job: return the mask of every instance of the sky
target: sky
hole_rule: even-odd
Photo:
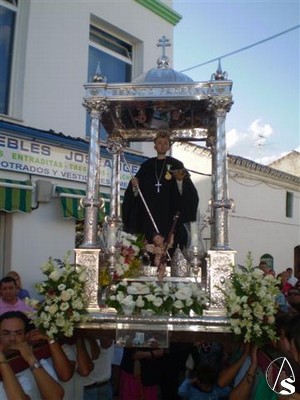
[[[297,26],[294,30],[246,50],[221,59],[222,70],[228,72],[228,79],[233,81],[232,95],[234,103],[226,118],[226,126],[227,148],[229,153],[250,159],[266,165],[293,150],[300,151],[300,39],[300,0],[241,0],[237,1],[221,0],[173,0],[173,9],[183,17],[174,29],[173,46],[173,68],[179,72],[251,45]],[[207,81],[218,68],[218,60],[213,62],[184,72],[195,81]]]

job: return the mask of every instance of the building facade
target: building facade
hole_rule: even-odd
[[[233,155],[228,155],[229,183],[229,194],[234,202],[234,209],[230,212],[229,229],[229,239],[231,248],[237,252],[236,263],[245,265],[248,252],[252,254],[254,265],[258,265],[259,261],[264,258],[277,274],[289,267],[293,267],[296,274],[300,274],[300,179],[295,175]],[[211,198],[211,153],[209,149],[199,147],[192,144],[175,144],[172,149],[172,154],[176,157],[180,157],[191,172],[193,179],[197,186],[200,199],[200,213],[209,216],[210,212],[209,202]],[[210,228],[208,224],[204,229],[202,235],[208,249],[210,244]]]
[[[83,215],[79,202],[86,190],[89,124],[90,119],[82,103],[85,83],[92,80],[98,70],[107,77],[108,82],[129,82],[144,71],[153,67],[161,52],[156,46],[157,40],[164,35],[172,41],[174,27],[182,17],[171,8],[171,2],[133,0],[124,2],[84,1],[79,2],[69,1],[38,2],[34,1],[0,0],[1,28],[0,56],[1,60],[0,125],[0,277],[12,269],[20,272],[25,287],[34,292],[33,285],[42,278],[40,267],[49,257],[61,258],[76,246],[76,223]],[[101,192],[109,205],[111,170],[111,156],[105,148],[106,132],[101,128]],[[131,164],[133,173],[143,160],[141,145],[132,146],[127,161]],[[127,186],[130,176],[122,164],[121,183],[123,188]]]

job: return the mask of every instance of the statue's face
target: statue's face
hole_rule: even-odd
[[[155,235],[153,238],[153,243],[158,246],[163,244],[164,243],[164,239],[162,235]]]
[[[170,147],[170,143],[168,138],[164,137],[160,137],[162,138],[157,138],[155,142],[155,146],[154,147],[156,151],[160,154],[164,154],[168,151]]]

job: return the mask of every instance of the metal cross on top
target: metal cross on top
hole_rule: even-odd
[[[158,40],[157,47],[162,47],[162,55],[164,58],[166,54],[165,53],[165,47],[171,46],[171,42],[170,41],[166,36],[163,36]]]

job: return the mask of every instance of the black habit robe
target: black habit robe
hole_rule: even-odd
[[[173,248],[176,248],[178,243],[182,249],[187,245],[187,231],[183,224],[196,220],[198,204],[199,202],[197,191],[189,176],[185,177],[182,182],[182,195],[179,191],[177,183],[171,171],[184,168],[183,163],[172,157],[168,156],[162,160],[155,158],[149,159],[142,164],[136,175],[139,182],[139,187],[160,233],[167,239],[169,233],[176,213],[179,212],[180,216],[176,225],[175,236]],[[122,208],[122,217],[125,231],[134,234],[144,234],[148,242],[151,242],[156,230],[148,214],[140,196],[134,194],[131,181],[125,192]]]

